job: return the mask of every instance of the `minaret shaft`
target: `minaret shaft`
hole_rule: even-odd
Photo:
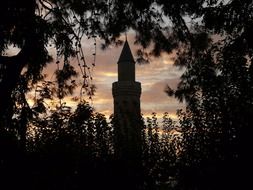
[[[133,117],[139,117],[141,113],[140,108],[140,103],[141,87],[141,83],[132,81],[119,81],[113,83],[113,87],[114,107],[114,115],[133,115]]]
[[[118,63],[118,81],[135,81],[135,64],[133,63],[122,62]]]
[[[141,83],[135,81],[135,63],[129,46],[127,40],[125,43],[118,62],[118,81],[112,84],[112,92],[114,100],[114,127],[116,136],[115,141],[115,152],[119,158],[126,159],[134,163],[138,162],[141,151],[141,112],[140,105],[141,87]]]

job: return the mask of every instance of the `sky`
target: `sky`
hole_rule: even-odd
[[[183,71],[173,65],[174,61],[174,55],[162,54],[162,56],[158,58],[151,58],[150,64],[136,64],[136,81],[140,81],[142,86],[141,103],[141,110],[144,116],[149,116],[152,112],[156,112],[158,117],[161,117],[164,112],[168,112],[172,118],[176,118],[175,114],[177,109],[184,109],[184,104],[180,103],[174,98],[170,97],[164,92],[166,85],[170,85],[172,88],[176,88],[180,77]],[[96,111],[100,112],[108,116],[113,113],[112,83],[117,81],[117,62],[124,45],[116,47],[111,45],[107,50],[102,50],[98,47],[96,51],[96,65],[93,70],[92,74],[93,78],[93,84],[95,84],[97,88],[95,95],[93,98],[92,103]],[[134,58],[138,47],[134,45],[133,35],[128,35],[128,42],[130,46]],[[84,49],[92,50],[92,46],[87,45]],[[87,60],[92,60],[91,56],[87,55]],[[121,40],[125,40],[124,35]],[[93,52],[91,50],[90,54]]]
[[[171,117],[176,119],[176,113],[177,109],[184,109],[185,105],[174,98],[168,96],[164,91],[167,85],[175,89],[178,83],[183,70],[173,65],[175,57],[174,54],[163,54],[157,58],[151,58],[149,64],[136,64],[136,81],[141,82],[142,89],[141,100],[141,111],[145,117],[150,116],[153,112],[157,112],[157,117],[161,118],[164,112],[168,112]],[[117,63],[124,44],[118,47],[110,46],[105,50],[100,49],[100,43],[98,40],[96,50],[96,66],[91,71],[91,75],[93,79],[93,83],[96,87],[95,95],[90,101],[87,96],[87,101],[94,107],[95,111],[102,113],[109,117],[113,112],[112,82],[117,81]],[[84,52],[87,65],[91,65],[93,61],[94,45],[94,41],[85,39],[82,42],[82,47]],[[55,60],[44,69],[44,73],[48,75],[47,79],[49,80],[53,78],[57,66]],[[64,100],[70,107],[74,107],[78,104],[71,99],[75,96],[78,97],[80,94],[80,88],[77,88],[75,92],[72,96],[67,96]],[[127,37],[132,53],[135,59],[136,52],[139,47],[134,44],[134,34],[130,33]],[[10,55],[16,54],[19,50],[12,47],[10,51],[6,53]],[[77,59],[71,60],[71,64],[78,69]],[[29,101],[31,105],[33,104],[32,97],[34,95],[32,91]],[[53,56],[55,51],[53,47],[52,46],[49,50]],[[120,38],[125,41],[125,35]],[[81,77],[79,77],[79,81],[81,84]]]

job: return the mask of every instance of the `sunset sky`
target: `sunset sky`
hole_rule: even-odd
[[[167,84],[175,88],[178,82],[179,82],[179,78],[182,72],[183,71],[173,65],[173,55],[168,55],[164,54],[159,58],[152,58],[150,64],[141,64],[143,65],[136,64],[136,80],[142,83],[141,107],[142,113],[147,116],[154,112],[156,112],[160,117],[164,112],[168,112],[174,119],[176,110],[184,107],[184,104],[179,104],[177,100],[173,98],[167,96],[164,90]],[[98,46],[96,56],[96,65],[93,71],[94,84],[96,85],[97,89],[96,94],[93,100],[93,105],[96,110],[105,114],[106,115],[110,115],[113,111],[112,87],[112,83],[117,80],[117,62],[121,52],[123,46],[116,47],[112,46],[105,50],[101,50]],[[136,52],[137,48],[134,44],[133,35],[128,35],[128,41],[134,57]],[[83,49],[93,49],[87,45],[88,46]],[[87,60],[92,59],[87,56]],[[124,35],[121,39],[125,40]],[[90,56],[92,53],[90,51]]]
[[[142,83],[141,106],[141,111],[146,116],[150,115],[152,112],[156,112],[159,118],[164,112],[168,112],[172,118],[176,118],[175,115],[177,109],[184,108],[184,104],[180,103],[174,98],[168,97],[164,91],[167,84],[174,88],[175,88],[183,71],[173,65],[173,54],[169,55],[167,54],[163,54],[158,58],[151,58],[150,64],[136,64],[136,80]],[[117,62],[121,52],[123,45],[118,47],[112,46],[105,50],[101,50],[99,41],[97,41],[96,56],[96,66],[90,71],[93,79],[93,84],[97,87],[95,95],[89,103],[94,107],[96,111],[100,112],[108,116],[113,113],[112,82],[117,81]],[[91,65],[93,59],[94,47],[94,42],[91,40],[84,39],[82,43],[86,61],[88,65]],[[48,79],[51,79],[57,67],[55,61],[46,67],[44,73],[48,74]],[[128,41],[134,57],[138,48],[134,43],[134,34],[130,33],[128,36]],[[73,96],[65,97],[64,102],[73,107],[77,104],[70,99],[74,96],[79,96],[80,92],[80,88],[78,88]],[[16,54],[18,50],[14,48],[6,54]],[[76,59],[72,59],[72,65],[77,68],[77,63]],[[49,50],[53,56],[55,50],[52,46]],[[125,35],[120,38],[125,41]],[[81,76],[79,80],[81,84]]]

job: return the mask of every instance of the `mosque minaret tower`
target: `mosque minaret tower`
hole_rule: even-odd
[[[118,61],[118,81],[113,83],[112,87],[112,91],[114,100],[114,115],[120,117],[130,117],[128,116],[139,118],[141,113],[140,108],[141,85],[141,83],[136,81],[135,80],[135,62],[132,54],[127,39],[124,44],[123,48]]]
[[[118,61],[118,81],[112,84],[112,91],[114,102],[114,109],[115,129],[116,139],[115,148],[118,153],[120,157],[126,158],[130,160],[135,160],[140,152],[141,132],[141,112],[140,105],[141,87],[141,83],[135,80],[135,62],[132,54],[127,39],[124,44],[123,48]]]

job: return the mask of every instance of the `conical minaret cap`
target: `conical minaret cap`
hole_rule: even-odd
[[[134,63],[135,62],[131,51],[129,46],[128,41],[125,41],[122,51],[119,58],[118,63],[125,62],[130,62]]]

